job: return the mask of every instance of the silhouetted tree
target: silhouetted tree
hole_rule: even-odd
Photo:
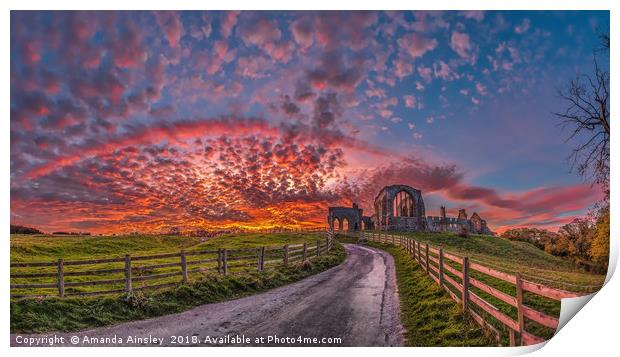
[[[609,196],[609,160],[610,152],[609,148],[610,132],[610,103],[609,99],[610,81],[609,71],[599,66],[597,57],[600,52],[605,56],[609,56],[610,42],[608,33],[600,35],[601,47],[593,51],[594,72],[592,75],[584,74],[578,76],[570,82],[567,89],[560,91],[559,95],[569,104],[565,112],[556,114],[561,120],[561,125],[564,129],[568,128],[572,131],[566,141],[575,139],[582,140],[573,150],[569,158],[571,169],[575,170],[581,175],[592,182],[600,185],[604,192],[607,200]]]
[[[17,225],[10,225],[10,234],[42,234],[44,233],[39,230],[34,228]]]

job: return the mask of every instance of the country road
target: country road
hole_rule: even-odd
[[[403,333],[399,317],[399,306],[393,258],[385,252],[371,248],[346,244],[347,259],[338,266],[295,283],[259,294],[225,302],[203,305],[188,311],[161,317],[72,333],[51,333],[44,335],[11,335],[11,346],[23,346],[24,337],[30,338],[58,336],[64,338],[64,343],[57,341],[55,345],[82,346],[135,346],[145,345],[184,346],[191,345],[210,346],[214,345],[323,346],[399,346],[403,344]],[[71,338],[77,336],[79,343],[71,344]],[[316,340],[298,340],[299,336]],[[342,340],[325,340],[321,338],[338,338]],[[85,338],[99,341],[86,342]],[[221,337],[235,340],[219,340]],[[276,335],[280,340],[274,341]]]

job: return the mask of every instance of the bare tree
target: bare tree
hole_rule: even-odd
[[[570,129],[571,133],[566,141],[580,140],[569,157],[571,168],[590,181],[601,186],[607,198],[609,197],[610,119],[609,87],[610,81],[609,71],[598,66],[597,54],[604,50],[608,56],[610,47],[609,34],[600,35],[602,48],[594,50],[593,56],[594,64],[594,75],[581,75],[571,81],[566,90],[560,91],[559,95],[568,102],[568,107],[564,113],[555,113],[561,120],[562,129]]]

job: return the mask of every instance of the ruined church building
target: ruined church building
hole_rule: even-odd
[[[469,233],[495,235],[488,227],[486,222],[475,211],[469,219],[465,210],[460,208],[458,217],[447,217],[445,206],[440,207],[440,216],[426,216],[424,203],[421,191],[406,185],[392,185],[383,187],[376,197],[373,204],[374,212],[373,216],[364,216],[363,211],[355,202],[352,207],[329,207],[328,218],[330,229],[337,230],[373,230],[435,232],[453,232],[458,233],[465,230]]]

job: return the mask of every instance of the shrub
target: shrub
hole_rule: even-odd
[[[125,301],[133,308],[143,309],[143,308],[147,307],[150,301],[150,298],[145,295],[142,291],[133,291],[128,293],[125,297]]]
[[[467,228],[465,227],[461,227],[459,232],[458,235],[459,237],[468,238],[469,236],[469,232]]]

